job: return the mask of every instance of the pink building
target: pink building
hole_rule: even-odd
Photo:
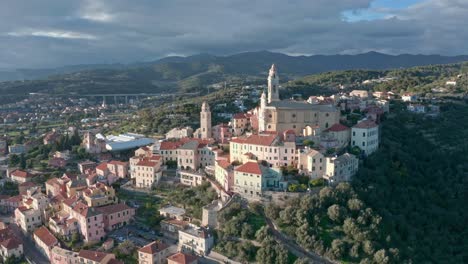
[[[120,178],[127,178],[128,176],[129,165],[128,162],[116,161],[114,160],[107,163],[107,166],[110,172]]]
[[[135,209],[128,206],[126,204],[120,203],[121,204],[116,204],[100,207],[95,209],[103,215],[104,222],[104,226],[105,230],[110,231],[119,228],[128,224],[131,222],[135,214]]]
[[[223,143],[227,143],[228,141],[232,136],[231,128],[226,124],[220,124],[212,127],[212,135],[216,142]]]
[[[75,198],[69,198],[64,201],[63,206],[64,210],[69,213],[72,218],[76,218],[78,220],[80,232],[86,242],[97,241],[102,241],[105,235],[103,214],[98,211],[94,208],[90,208],[85,204]]]

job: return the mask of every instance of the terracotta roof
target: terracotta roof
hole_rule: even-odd
[[[250,136],[246,138],[236,138],[231,140],[231,142],[246,144],[258,145],[267,146],[271,146],[277,138],[279,136],[275,133],[276,134],[260,134],[262,135],[255,134]]]
[[[44,226],[41,226],[41,227],[35,230],[34,232],[34,236],[38,237],[46,246],[51,247],[59,243],[56,237]]]
[[[217,164],[224,169],[226,169],[230,167],[231,165],[228,161],[224,160],[217,160]]]
[[[353,128],[357,128],[366,129],[375,127],[379,126],[372,120],[365,120],[360,122],[354,126],[353,127]]]
[[[177,253],[168,257],[167,259],[179,264],[189,264],[197,260],[199,258],[196,256],[182,253],[178,252],[180,253]]]
[[[85,250],[80,250],[78,256],[83,258],[97,262],[98,262],[102,261],[105,257],[109,255],[114,255],[112,254],[97,251]]]
[[[248,117],[243,113],[238,113],[234,115],[233,118],[234,119],[245,119]]]
[[[16,177],[27,178],[31,177],[33,176],[29,173],[24,171],[18,170],[16,170],[12,172],[11,175]]]
[[[169,246],[159,241],[155,241],[139,249],[138,251],[141,252],[149,254],[154,254],[159,252],[169,247]]]
[[[6,227],[6,228],[0,230],[0,244],[4,247],[8,249],[12,249],[17,248],[21,243],[22,245],[22,240],[19,238],[17,236],[10,227]]]
[[[120,165],[125,166],[129,163],[126,162],[113,160],[108,163],[114,165]]]
[[[236,168],[235,167],[235,171],[247,173],[249,173],[261,175],[262,173],[261,169],[259,164],[255,162],[246,162],[246,163]]]
[[[142,160],[140,161],[135,165],[139,166],[154,167],[158,164],[157,163],[153,161],[147,160]]]
[[[114,204],[96,208],[96,210],[104,214],[111,214],[124,211],[124,210],[133,209],[133,208],[123,203],[118,203],[120,204]]]
[[[178,141],[174,142],[170,141],[163,141],[165,142],[161,142],[160,149],[161,150],[171,150],[179,148],[182,144],[183,146],[183,142]]]
[[[105,162],[104,162],[100,164],[96,167],[97,170],[101,170],[104,171],[108,169],[107,167],[107,163]]]
[[[324,131],[328,132],[339,132],[349,130],[350,128],[339,123],[332,125],[332,126]]]

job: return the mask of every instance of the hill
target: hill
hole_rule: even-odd
[[[402,55],[394,56],[373,52],[356,55],[339,55],[289,56],[284,54],[265,51],[249,52],[225,56],[218,56],[203,54],[187,57],[168,57],[156,61],[124,65],[120,64],[106,65],[84,65],[70,66],[53,69],[23,69],[11,71],[0,71],[0,80],[22,79],[26,81],[11,81],[0,83],[0,91],[7,94],[24,94],[30,92],[65,93],[86,93],[90,91],[102,93],[121,92],[119,93],[134,92],[192,91],[203,89],[207,85],[227,80],[242,80],[249,77],[265,78],[269,66],[273,63],[277,63],[283,80],[295,79],[306,75],[331,71],[342,70],[364,69],[381,70],[394,69],[425,65],[454,63],[468,60],[468,56],[460,56],[450,57],[435,55]]]

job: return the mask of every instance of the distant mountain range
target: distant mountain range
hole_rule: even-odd
[[[68,93],[73,92],[85,92],[89,89],[101,92],[113,92],[117,90],[123,92],[133,92],[137,89],[142,92],[174,91],[174,87],[185,91],[202,87],[207,84],[223,81],[229,78],[245,78],[246,76],[265,77],[271,64],[276,63],[283,80],[300,77],[311,74],[337,70],[364,69],[383,70],[381,69],[404,68],[435,64],[447,64],[468,61],[468,56],[412,55],[406,54],[393,56],[375,52],[353,55],[329,55],[293,56],[265,51],[258,52],[248,52],[225,56],[216,56],[208,54],[202,54],[186,57],[167,57],[156,61],[128,64],[106,64],[66,66],[52,69],[19,69],[11,71],[0,71],[0,81],[25,80],[43,80],[23,82],[25,84],[0,83],[0,90],[7,93],[44,92]]]
[[[259,51],[257,52],[248,52],[225,56],[216,56],[208,54],[201,54],[185,57],[179,57],[175,56],[163,58],[155,61],[129,64],[97,64],[64,66],[55,68],[33,69],[0,70],[0,81],[21,80],[30,80],[46,78],[53,75],[58,75],[76,72],[101,69],[120,70],[126,70],[132,68],[136,68],[149,67],[157,65],[162,65],[167,68],[179,68],[179,71],[185,72],[187,69],[189,74],[194,72],[186,68],[191,68],[196,71],[207,69],[209,65],[217,65],[222,67],[224,72],[228,74],[235,74],[256,75],[266,72],[269,67],[272,63],[277,63],[280,73],[294,75],[304,75],[336,70],[359,69],[379,69],[402,68],[435,64],[442,64],[455,63],[463,61],[468,61],[468,55],[454,56],[426,55],[412,55],[408,54],[396,55],[389,55],[376,52],[371,52],[355,55],[323,55],[301,56],[290,56],[285,54],[266,51]]]

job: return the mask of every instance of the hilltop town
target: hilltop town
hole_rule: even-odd
[[[181,126],[173,127],[162,137],[154,137],[128,132],[117,135],[104,135],[105,128],[98,126],[71,127],[67,130],[53,129],[42,136],[41,142],[8,144],[7,138],[0,140],[0,152],[7,157],[3,159],[6,169],[0,202],[3,218],[0,241],[4,261],[24,258],[35,263],[206,263],[210,261],[234,263],[257,260],[261,250],[264,263],[270,258],[286,264],[291,257],[299,263],[313,261],[320,263],[332,263],[341,258],[339,251],[341,246],[333,242],[328,250],[312,241],[307,242],[293,241],[286,227],[293,211],[287,212],[294,201],[310,201],[312,194],[333,197],[337,191],[355,197],[349,185],[365,160],[378,150],[381,143],[382,125],[391,114],[391,104],[404,105],[402,110],[429,118],[437,118],[440,112],[437,100],[422,101],[417,94],[372,91],[363,89],[338,92],[332,95],[317,95],[304,98],[295,94],[290,99],[280,98],[280,72],[273,64],[269,70],[266,85],[260,85],[246,96],[244,92],[234,101],[238,113],[223,113],[223,104],[210,105],[206,100],[198,107],[199,127]],[[323,203],[331,221],[340,221],[346,209],[332,203]],[[360,210],[365,206],[356,198],[348,200],[349,211]],[[32,155],[42,155],[48,165],[36,166]],[[213,123],[213,107],[218,109],[217,113],[227,122]],[[368,222],[377,221],[379,216],[367,211]],[[363,84],[386,82],[394,79],[366,80]],[[108,109],[104,102],[96,111]],[[398,253],[389,250],[390,257],[395,258]],[[175,114],[170,119],[181,118]]]

